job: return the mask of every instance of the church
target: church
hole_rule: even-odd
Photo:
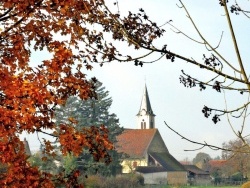
[[[136,173],[141,174],[144,178],[145,184],[161,184],[182,185],[187,184],[187,172],[184,166],[177,161],[169,152],[158,130],[155,126],[155,115],[152,110],[146,85],[145,85],[140,108],[136,116],[137,118],[137,129],[125,129],[122,134],[117,137],[117,141],[116,147],[118,151],[123,154],[122,169],[122,173]]]

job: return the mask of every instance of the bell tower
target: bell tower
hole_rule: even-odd
[[[145,86],[143,94],[140,108],[138,114],[136,115],[137,117],[137,128],[140,129],[151,129],[155,128],[155,115],[152,110],[150,102],[146,85]]]

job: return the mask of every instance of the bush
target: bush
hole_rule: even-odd
[[[105,186],[103,187],[107,188],[111,188],[109,187],[115,188],[132,187],[136,187],[144,185],[144,180],[143,176],[135,174],[129,174],[127,175],[119,175],[115,177],[111,177],[106,179]]]
[[[238,173],[234,173],[231,177],[232,180],[235,181],[242,181],[243,179],[243,174],[240,172],[236,172]]]
[[[86,188],[122,188],[127,187],[125,188],[135,187],[139,187],[143,185],[144,185],[144,180],[143,176],[135,174],[130,174],[126,175],[119,175],[115,177],[105,177],[94,175],[87,178],[86,178],[83,176],[82,175],[79,179],[79,183],[80,182],[84,184]]]
[[[86,188],[103,188],[103,184],[105,180],[103,177],[96,175],[90,175],[92,176],[88,176],[86,179],[84,176],[82,176],[79,178],[79,182],[84,184]]]

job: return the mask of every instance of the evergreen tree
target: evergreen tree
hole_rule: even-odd
[[[73,118],[77,121],[76,128],[80,130],[81,128],[85,127],[105,125],[109,131],[108,135],[110,140],[114,143],[116,143],[116,136],[122,133],[123,129],[119,125],[119,120],[115,114],[108,112],[112,104],[112,100],[109,96],[109,92],[103,87],[101,82],[96,82],[95,84],[96,98],[89,99],[84,101],[79,99],[78,97],[72,96],[69,98],[64,106],[62,106],[56,110],[56,120],[57,124],[69,123],[69,118]],[[119,158],[120,160],[120,156],[116,150],[110,150],[109,153],[112,158],[112,162],[107,166],[106,164],[99,162],[95,162],[92,156],[86,151],[77,158],[77,167],[81,170],[89,174],[94,174],[98,173],[106,176],[111,175],[115,175],[119,172],[121,168]]]
[[[54,156],[56,157],[50,156],[44,153],[44,147],[41,143],[40,147],[39,151],[38,151],[29,157],[29,161],[32,166],[36,166],[43,172],[45,172],[55,174],[61,171],[61,165],[62,157],[58,155]]]

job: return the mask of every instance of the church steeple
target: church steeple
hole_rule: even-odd
[[[137,115],[137,125],[138,129],[150,129],[155,128],[155,118],[154,120],[155,114],[153,112],[150,102],[148,93],[146,85],[145,86],[142,98],[141,105],[139,111]]]

